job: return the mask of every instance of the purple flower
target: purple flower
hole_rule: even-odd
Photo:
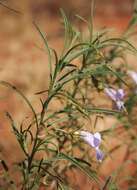
[[[80,131],[80,135],[83,140],[95,149],[96,153],[96,157],[98,161],[102,161],[104,156],[103,152],[99,149],[99,147],[101,143],[101,134],[98,132],[97,132],[93,134],[89,132],[85,131]]]
[[[124,109],[124,104],[123,99],[125,94],[123,89],[113,90],[115,89],[110,88],[106,88],[104,89],[106,94],[115,102],[117,107],[119,110]]]

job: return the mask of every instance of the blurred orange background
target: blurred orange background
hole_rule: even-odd
[[[74,16],[77,14],[82,16],[86,19],[88,19],[90,15],[90,8],[91,0],[51,0],[10,0],[0,1],[0,19],[1,17],[0,26],[0,80],[5,80],[17,86],[30,100],[37,110],[39,110],[39,102],[34,94],[36,92],[47,88],[48,82],[48,72],[47,55],[40,49],[43,47],[43,43],[38,33],[32,23],[33,20],[38,24],[41,29],[47,36],[50,46],[55,48],[59,54],[63,44],[64,32],[61,19],[61,15],[59,9],[63,8],[73,24],[77,25],[80,29],[85,30],[85,25]],[[16,98],[15,94],[9,89],[1,87],[0,94],[0,143],[1,159],[6,159],[9,165],[17,161],[22,159],[23,155],[19,148],[15,138],[10,129],[9,124],[5,116],[5,112],[8,111],[12,113],[15,119],[21,121],[28,111],[27,109],[20,99],[21,98]],[[94,26],[96,30],[105,26],[115,29],[115,32],[120,33],[125,29],[132,15],[134,2],[133,0],[95,0],[94,19]],[[19,11],[19,13],[12,10],[13,9]],[[82,188],[82,190],[86,189],[86,186]],[[11,9],[6,8],[6,6],[10,7]],[[120,162],[118,159],[116,162]],[[75,180],[79,182],[79,179]],[[85,181],[81,182],[85,184]]]

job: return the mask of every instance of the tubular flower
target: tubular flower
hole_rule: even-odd
[[[125,94],[123,89],[113,90],[115,89],[109,88],[105,88],[104,90],[107,95],[115,102],[118,109],[120,110],[125,109],[124,106],[124,104],[123,99]]]
[[[101,143],[101,134],[98,132],[97,132],[93,134],[89,132],[85,131],[80,131],[80,133],[79,133],[81,138],[92,147],[95,149],[96,153],[96,157],[98,161],[102,161],[104,156],[104,154],[99,148],[99,147]]]

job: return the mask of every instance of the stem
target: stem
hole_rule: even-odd
[[[109,176],[104,185],[102,188],[102,190],[106,190],[107,186],[111,179],[111,176]]]

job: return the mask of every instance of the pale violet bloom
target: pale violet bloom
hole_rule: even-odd
[[[137,85],[137,72],[133,71],[129,71],[127,72],[129,75],[135,82]]]
[[[133,79],[137,86],[137,72],[133,71],[129,71],[127,72],[132,79]],[[137,94],[137,87],[135,90],[135,94]]]
[[[98,161],[102,161],[104,157],[104,153],[99,149],[99,147],[101,143],[101,134],[98,132],[97,132],[93,134],[89,132],[85,131],[80,131],[80,133],[79,133],[81,138],[92,147],[95,149],[96,153],[96,157]]]
[[[115,90],[111,88],[105,88],[104,90],[107,95],[115,102],[118,109],[120,110],[125,109],[124,106],[123,97],[124,99],[125,94],[123,89],[121,89]]]

